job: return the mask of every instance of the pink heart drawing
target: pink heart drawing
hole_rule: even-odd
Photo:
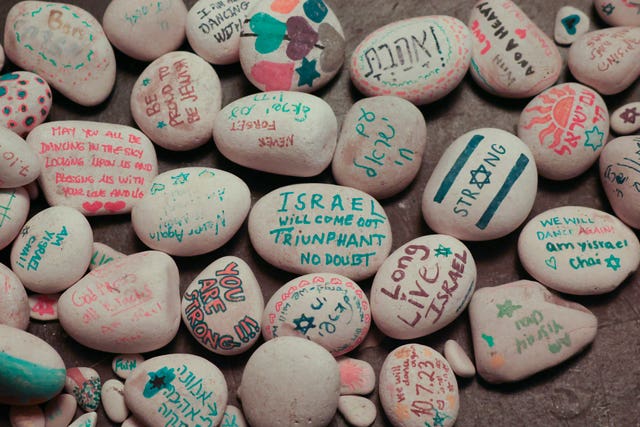
[[[103,203],[99,201],[96,201],[92,202],[83,202],[82,204],[82,208],[89,213],[94,213],[101,209],[103,205]]]
[[[286,50],[287,57],[295,61],[301,60],[303,58],[313,49],[319,38],[318,34],[309,24],[306,19],[300,16],[295,16],[288,19],[286,23],[288,36],[290,41]]]
[[[116,212],[121,210],[125,208],[127,206],[126,205],[125,201],[119,200],[121,201],[111,202],[106,202],[104,205],[105,209],[111,212]]]
[[[514,31],[516,35],[522,39],[525,39],[526,35],[526,29],[517,29]]]
[[[258,83],[264,85],[264,91],[286,90],[290,90],[292,83],[295,63],[279,63],[268,61],[258,61],[251,69],[251,77]]]

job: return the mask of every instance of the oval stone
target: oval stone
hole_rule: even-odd
[[[29,131],[43,122],[48,117],[52,102],[52,95],[50,87],[45,80],[36,74],[26,71],[19,71],[0,75],[0,101],[2,105],[0,117],[0,126],[3,126],[24,137]]]
[[[242,27],[239,50],[239,58],[244,73],[251,83],[262,91],[288,90],[306,92],[312,92],[323,86],[334,77],[344,62],[345,48],[344,34],[338,19],[332,10],[323,0],[299,1],[286,1],[270,0],[255,3],[249,11]]]
[[[80,408],[87,412],[96,411],[100,404],[101,400],[101,391],[102,385],[100,377],[97,371],[89,367],[73,367],[67,369],[65,384],[65,391],[74,396]]]
[[[461,377],[468,378],[475,376],[476,371],[472,361],[457,341],[453,340],[446,340],[444,348],[444,355],[455,374]]]
[[[422,16],[393,22],[377,29],[366,37],[354,50],[349,66],[350,77],[357,89],[367,96],[391,95],[403,98],[417,105],[427,104],[442,98],[456,88],[467,72],[471,57],[471,33],[464,23],[451,16],[436,15],[434,16]]]
[[[65,393],[61,393],[54,398],[47,402],[44,408],[44,413],[46,422],[45,427],[68,427],[75,415],[77,407],[77,401],[72,395]]]
[[[123,354],[115,357],[112,361],[112,369],[117,376],[124,379],[128,378],[135,369],[145,360],[143,356],[139,354]]]
[[[113,50],[99,22],[86,10],[70,4],[35,1],[22,1],[13,6],[9,11],[5,23],[4,42],[5,52],[8,58],[21,69],[35,72],[66,97],[82,106],[94,106],[105,100],[112,91],[115,81],[116,64]]]
[[[533,205],[537,190],[537,175],[536,166],[530,150],[519,138],[503,130],[491,128],[483,128],[466,133],[457,139],[446,149],[429,178],[424,191],[422,201],[422,211],[424,218],[431,229],[438,233],[450,235],[462,240],[478,241],[495,239],[506,235],[516,229],[527,217]]]
[[[4,283],[0,296],[0,323],[9,326],[23,330],[26,330],[29,324],[29,303],[26,291],[20,280],[10,268],[0,263],[0,283]]]
[[[37,294],[35,293],[28,296],[28,304],[30,308],[30,318],[36,320],[45,321],[58,320],[58,299],[61,294]]]
[[[396,96],[376,96],[360,100],[351,107],[345,116],[332,164],[332,173],[337,183],[359,189],[378,199],[390,197],[405,189],[413,180],[419,171],[427,141],[427,128],[422,112],[410,102]]]
[[[563,63],[558,49],[552,40],[511,0],[490,0],[476,2],[471,12],[468,25],[472,33],[472,54],[470,70],[472,77],[480,87],[492,94],[509,98],[526,98],[536,95],[555,83],[561,72]]]
[[[457,417],[460,403],[457,382],[455,376],[445,358],[432,348],[419,344],[406,344],[395,349],[388,354],[380,370],[379,385],[378,389],[381,405],[391,424],[395,427],[423,427],[427,425],[438,425],[444,427],[453,426]]]
[[[216,72],[206,61],[190,52],[179,51],[165,54],[154,61],[141,73],[132,90],[130,105],[132,115],[139,128],[155,143],[169,150],[182,151],[194,149],[204,144],[210,139],[215,118],[221,107],[222,91],[220,81]]]
[[[626,136],[614,139],[607,144],[600,157],[599,162],[600,179],[605,193],[616,216],[626,224],[636,229],[640,229],[640,190],[638,182],[640,182],[640,172],[636,166],[640,161],[640,136]]]
[[[93,234],[90,224],[82,214],[73,208],[62,206],[55,206],[43,210],[28,220],[19,235],[14,241],[10,257],[12,269],[20,279],[25,287],[32,291],[45,294],[56,293],[68,288],[80,279],[85,273],[90,262],[93,240]]]
[[[348,278],[337,274],[326,273],[322,274],[315,273],[305,275],[289,281],[276,291],[266,305],[262,320],[264,327],[262,332],[266,341],[279,336],[296,336],[308,339],[319,344],[335,356],[345,354],[357,347],[366,336],[370,326],[371,316],[368,299],[360,287]]]
[[[236,256],[226,256],[215,261],[205,268],[188,286],[182,298],[182,318],[189,331],[199,344],[216,354],[233,355],[242,353],[250,348],[260,336],[262,314],[264,307],[262,291],[255,276],[246,262]]]
[[[13,188],[23,186],[37,179],[40,173],[40,163],[39,158],[35,151],[29,146],[25,142],[22,138],[7,128],[0,125],[0,189]]]
[[[80,416],[73,421],[68,427],[95,427],[97,424],[98,417],[96,412],[89,412]]]
[[[381,205],[369,195],[359,190],[330,184],[310,183],[285,186],[268,193],[256,202],[249,215],[248,228],[251,243],[260,256],[273,265],[284,270],[299,274],[326,272],[341,274],[357,281],[372,276],[377,270],[391,250],[392,239],[390,223]]]
[[[63,360],[53,347],[43,340],[25,331],[5,325],[0,325],[0,403],[12,405],[23,405],[38,404],[49,400],[56,396],[63,388],[66,375],[66,370]]]
[[[583,206],[564,206],[545,211],[531,219],[522,230],[518,242],[518,253],[523,266],[535,279],[550,288],[566,293],[578,295],[594,295],[612,291],[637,269],[640,262],[640,243],[634,232],[617,218],[605,212]]]
[[[397,249],[386,259],[376,274],[371,289],[371,308],[376,326],[387,336],[398,339],[413,339],[430,334],[446,326],[458,317],[468,305],[476,283],[476,266],[472,255],[466,246],[454,237],[443,235],[430,235],[416,238]]]
[[[593,6],[602,20],[611,26],[640,26],[640,14],[638,13],[640,6],[638,3],[630,0],[593,0]]]
[[[178,331],[180,320],[179,278],[177,266],[171,257],[164,253],[155,251],[148,251],[134,254],[112,262],[91,272],[62,294],[58,303],[60,324],[69,335],[81,344],[96,350],[114,353],[151,351],[162,347],[171,341]]]
[[[349,396],[340,396],[338,406],[338,410],[350,426],[357,427],[367,427],[373,424],[377,415],[377,410],[375,404],[370,400],[364,397],[351,395]]]
[[[340,372],[340,380],[341,384],[340,391],[340,395],[366,395],[370,393],[374,390],[376,382],[376,375],[372,366],[366,361],[343,356],[336,359],[338,363]]]
[[[324,100],[311,94],[287,91],[289,92],[272,92],[246,96],[229,104],[218,114],[213,127],[213,139],[219,151],[230,160],[243,166],[262,171],[285,175],[306,177],[318,175],[330,164],[336,145],[338,126],[336,117],[331,107]]]
[[[627,135],[635,133],[640,129],[640,119],[637,118],[640,116],[640,102],[633,102],[624,105],[615,110],[611,115],[611,130],[612,130],[619,135]]]
[[[5,215],[0,225],[0,249],[3,249],[13,242],[13,241],[20,232],[28,217],[30,206],[30,199],[28,194],[24,187],[17,187],[19,188],[0,189],[0,206],[4,206],[3,211]]]
[[[210,252],[220,247],[233,237],[243,223],[249,211],[251,201],[249,188],[240,178],[223,170],[201,167],[188,167],[170,170],[159,175],[153,181],[150,191],[134,208],[131,215],[134,230],[141,241],[150,247],[173,255],[190,256]]]
[[[158,426],[170,423],[175,419],[186,425],[218,425],[222,418],[228,397],[227,383],[223,374],[214,364],[201,357],[190,354],[170,354],[151,358],[143,363],[125,382],[124,395],[126,404],[134,416],[145,421],[145,425]]]
[[[138,0],[111,0],[104,13],[102,20],[104,31],[110,42],[121,51],[132,58],[143,61],[152,61],[164,54],[178,49],[185,39],[185,22],[187,14],[186,6],[182,0],[162,0],[158,1]]]
[[[576,177],[590,168],[596,161],[607,141],[609,130],[609,116],[606,104],[600,95],[592,89],[577,83],[564,83],[549,88],[531,100],[521,113],[517,132],[519,137],[530,149],[534,157],[538,172],[543,177],[554,180],[564,180]]]
[[[102,403],[105,413],[110,420],[117,423],[121,423],[129,416],[129,411],[126,405],[124,395],[124,384],[116,379],[109,379],[102,385]]]

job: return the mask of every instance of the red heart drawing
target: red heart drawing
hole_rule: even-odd
[[[104,205],[105,209],[111,212],[116,212],[121,210],[125,208],[127,206],[126,205],[125,201],[119,200],[121,201],[113,202],[106,202]]]
[[[265,86],[264,91],[286,90],[290,90],[292,83],[292,79],[295,65],[293,62],[289,63],[277,63],[269,61],[258,61],[251,69],[251,76],[256,82]]]
[[[101,209],[103,205],[103,203],[99,201],[95,201],[91,203],[89,202],[83,202],[82,204],[82,208],[89,213],[94,213]]]
[[[514,33],[522,39],[525,39],[526,35],[526,29],[516,29]]]

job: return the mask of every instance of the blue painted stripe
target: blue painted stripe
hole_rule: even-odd
[[[458,157],[442,182],[434,198],[434,202],[440,203],[443,201],[446,195],[455,181],[461,170],[464,166],[473,152],[474,152],[484,137],[483,135],[474,135],[460,155]]]
[[[529,162],[529,158],[525,154],[521,154],[515,164],[510,171],[505,180],[505,181],[481,217],[475,225],[480,229],[485,229],[493,217],[495,213],[525,169]]]
[[[34,402],[42,402],[50,399],[60,392],[63,387],[66,376],[66,369],[48,367],[15,357],[4,352],[0,352],[0,402],[12,404],[28,404]]]

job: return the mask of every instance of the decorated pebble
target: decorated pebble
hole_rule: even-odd
[[[181,354],[177,353],[154,357],[144,362],[125,382],[124,395],[126,404],[133,414],[150,426],[160,426],[176,422],[178,426],[182,423],[188,426],[205,425],[218,425],[222,419],[228,396],[227,384],[223,374],[216,366],[204,358],[190,354]]]
[[[221,107],[222,89],[217,73],[205,60],[190,52],[178,51],[165,54],[154,61],[141,73],[132,90],[130,105],[132,115],[139,128],[155,143],[168,150],[182,151],[194,149],[204,144],[210,139],[215,118]]]
[[[124,395],[124,384],[116,379],[110,379],[105,381],[102,387],[102,403],[105,413],[110,420],[117,423],[122,423],[129,416],[129,411],[126,405]]]
[[[589,31],[590,19],[585,13],[573,6],[563,6],[558,11],[555,18],[554,29],[554,40],[561,45],[569,45],[579,37]]]
[[[455,374],[460,377],[469,378],[474,376],[476,372],[475,367],[463,348],[454,340],[446,340],[444,348],[444,355]]]
[[[338,71],[344,62],[345,40],[341,25],[331,8],[322,0],[307,0],[303,2],[298,0],[266,0],[256,2],[248,12],[240,33],[239,57],[244,74],[259,90],[265,91],[286,90],[312,92],[325,85]]]
[[[180,321],[179,279],[177,266],[171,257],[164,253],[155,251],[148,251],[131,255],[93,270],[61,295],[58,303],[60,324],[69,335],[81,344],[93,349],[112,353],[133,352],[145,352],[155,350],[169,343],[177,333]]]
[[[387,356],[380,370],[379,389],[379,396],[382,407],[389,420],[394,427],[423,427],[427,425],[447,427],[453,426],[457,418],[459,407],[459,397],[456,379],[446,359],[430,347],[419,344],[406,344],[390,352]]]
[[[217,354],[228,355],[239,354],[249,349],[260,336],[262,314],[264,307],[263,295],[257,279],[246,262],[236,256],[226,256],[215,261],[205,268],[188,286],[182,298],[182,318],[189,331],[200,345]]]
[[[40,185],[49,204],[53,206],[62,205],[75,208],[87,216],[121,214],[130,212],[133,206],[144,196],[158,172],[156,153],[152,143],[143,133],[136,129],[123,125],[84,121],[59,121],[45,123],[32,130],[27,138],[27,142],[39,155],[42,172],[39,178]]]
[[[111,0],[104,13],[102,21],[105,33],[111,43],[122,52],[135,59],[143,61],[152,61],[164,54],[178,49],[185,39],[185,22],[187,14],[186,6],[182,0],[162,0],[158,1],[140,0]]]
[[[612,291],[637,269],[640,262],[640,243],[634,232],[613,215],[592,208],[576,206],[564,206],[545,211],[531,219],[522,230],[518,242],[518,253],[523,266],[536,280],[553,289],[566,293],[578,295],[589,295],[600,294]]]
[[[223,415],[221,426],[238,427],[249,427],[240,409],[232,405],[227,405],[227,406]]]
[[[37,405],[28,405],[26,406],[12,406],[9,411],[9,420],[12,427],[45,427],[45,417],[42,409]]]
[[[597,330],[597,318],[587,309],[579,304],[564,300],[552,294],[542,285],[534,281],[522,280],[503,285],[483,288],[475,292],[469,307],[469,313],[477,371],[487,382],[496,383],[517,381],[562,362],[580,351],[594,340]]]
[[[30,130],[43,122],[48,117],[52,102],[52,95],[50,87],[45,80],[36,74],[26,71],[20,71],[5,74],[0,76],[0,102],[3,106],[0,110],[0,125],[8,128],[20,136],[26,135]]]
[[[608,24],[612,26],[640,26],[640,4],[630,0],[593,0],[593,4],[599,16]]]
[[[617,138],[609,142],[601,154],[599,162],[600,179],[606,195],[613,210],[618,218],[631,227],[640,229],[640,185],[640,172],[637,167],[640,162],[640,136],[626,136]]]
[[[357,89],[367,96],[391,95],[403,98],[417,105],[429,104],[443,97],[456,88],[467,72],[471,57],[471,33],[463,23],[453,16],[422,16],[394,22],[377,29],[366,37],[354,50],[349,65],[350,77]]]
[[[351,395],[347,396],[340,396],[338,404],[338,410],[350,426],[357,427],[367,427],[373,424],[377,415],[377,410],[375,404],[370,400],[364,397]]]
[[[12,243],[21,231],[28,217],[30,205],[30,199],[28,194],[23,186],[18,188],[0,189],[0,209],[2,212],[2,216],[0,219],[0,249],[3,249]]]
[[[42,321],[58,320],[58,307],[57,309],[59,294],[40,294],[34,293],[28,296],[28,302],[30,309],[29,314],[31,319]]]
[[[89,412],[82,415],[73,421],[68,427],[95,427],[97,424],[98,417],[96,412]]]
[[[619,135],[627,135],[635,133],[640,129],[640,102],[631,102],[633,103],[626,104],[615,110],[611,115],[611,130],[612,130]]]
[[[101,398],[101,390],[102,384],[98,372],[91,368],[87,367],[75,367],[67,369],[65,384],[65,391],[74,396],[80,408],[87,412],[96,411],[100,404]]]
[[[124,379],[128,378],[135,369],[145,360],[143,356],[139,354],[124,354],[113,357],[111,368],[117,376]]]
[[[26,144],[24,140],[13,132],[0,124],[0,189],[14,188],[22,186],[34,181],[40,175],[40,165],[39,158],[34,149]]]
[[[583,173],[594,164],[607,141],[609,130],[609,116],[606,104],[600,95],[592,89],[577,83],[562,83],[546,90],[531,100],[521,113],[518,128],[518,136],[530,149],[534,157],[538,173],[548,179],[563,180],[573,178]]]
[[[335,356],[347,353],[359,345],[367,334],[371,320],[371,314],[367,297],[358,285],[346,277],[330,273],[313,273],[292,279],[275,292],[265,307],[262,320],[263,326],[262,332],[266,341],[279,336],[296,336],[308,339],[322,346]]]
[[[242,380],[237,392],[242,404],[243,411],[247,421],[253,427],[267,427],[304,425],[306,427],[319,427],[328,426],[338,407],[340,383],[338,366],[331,354],[321,346],[307,339],[285,335],[265,342],[253,353],[247,362],[242,375]]]
[[[10,268],[0,263],[0,283],[4,284],[0,293],[0,324],[17,328],[22,330],[26,330],[29,324],[29,303],[26,291],[20,280]]]
[[[568,57],[568,66],[575,79],[593,88],[603,95],[611,95],[621,92],[630,86],[640,74],[640,27],[613,27],[589,32],[578,38],[571,46]]]
[[[466,133],[457,139],[446,149],[432,173],[426,185],[422,200],[422,213],[429,227],[436,232],[450,235],[462,240],[481,241],[502,237],[516,229],[527,217],[533,205],[537,189],[537,175],[536,166],[530,150],[519,138],[503,130],[492,128],[483,128]]]
[[[344,119],[336,150],[332,162],[332,172],[337,183],[359,189],[378,199],[388,198],[405,189],[413,180],[419,171],[427,141],[427,128],[422,112],[410,102],[395,96],[377,96],[360,100],[351,107]]]
[[[34,292],[49,294],[59,292],[70,287],[84,275],[90,262],[93,237],[91,226],[85,217],[75,209],[64,206],[54,206],[41,211],[27,221],[19,235],[14,241],[10,257],[12,269],[20,279],[25,287]]]
[[[376,382],[376,375],[372,366],[366,361],[343,356],[336,359],[338,363],[340,374],[340,395],[349,395],[353,394],[360,395],[365,395],[370,393],[374,390]]]
[[[76,399],[71,395],[67,393],[61,393],[46,403],[44,408],[45,422],[45,427],[67,427],[72,421],[76,411],[77,405]]]
[[[405,244],[392,253],[384,262],[376,274],[371,289],[371,307],[375,324],[385,335],[398,339],[412,339],[430,334],[446,326],[458,317],[468,305],[476,283],[476,267],[471,253],[465,245],[455,238],[447,235],[430,235],[416,238]]]
[[[35,72],[66,97],[82,106],[93,106],[99,104],[107,98],[112,91],[115,81],[116,64],[113,50],[99,22],[85,10],[70,4],[35,1],[22,1],[13,6],[9,11],[5,22],[4,45],[6,56],[20,68]]]
[[[320,98],[310,94],[290,91],[286,92],[278,91],[246,96],[229,104],[218,114],[213,127],[213,139],[219,151],[230,160],[243,166],[267,172],[285,175],[306,177],[318,175],[330,164],[336,146],[338,126],[336,117],[330,105]]]
[[[203,167],[187,167],[167,171],[157,176],[153,181],[149,192],[134,207],[131,217],[134,230],[142,242],[151,248],[163,251],[172,255],[191,256],[210,252],[220,247],[232,238],[241,226],[249,211],[251,201],[249,188],[240,178],[226,171]]]
[[[66,375],[65,365],[62,359],[55,349],[42,339],[20,329],[0,324],[0,403],[12,405],[26,405],[43,403],[53,398],[63,389]]]
[[[89,267],[89,271],[94,269],[117,259],[125,257],[126,255],[120,252],[119,252],[105,244],[97,242],[93,242],[93,251]]]

